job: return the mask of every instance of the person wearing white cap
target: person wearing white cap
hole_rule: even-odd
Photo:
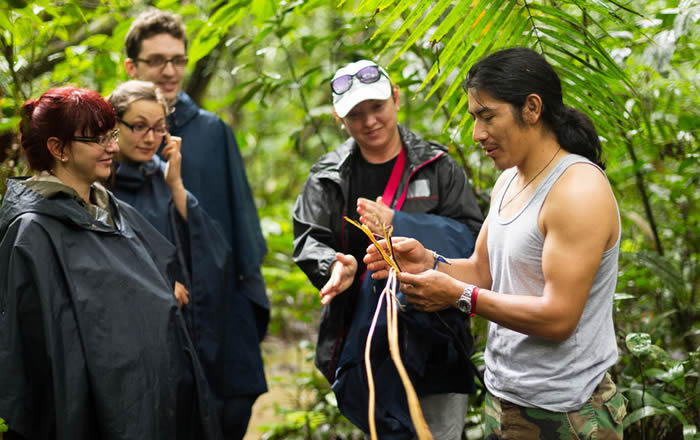
[[[470,256],[483,217],[463,170],[441,145],[425,141],[398,123],[399,93],[386,70],[371,60],[361,60],[339,68],[331,80],[334,114],[351,137],[340,146],[321,157],[313,167],[294,208],[294,260],[319,290],[323,307],[316,352],[316,365],[333,386],[341,412],[355,425],[368,432],[366,373],[362,359],[369,324],[384,282],[376,282],[365,274],[364,257],[369,241],[363,233],[346,222],[345,216],[365,224],[375,233],[381,234],[381,225],[394,227],[394,233],[427,240],[435,250],[448,256]],[[419,396],[424,415],[434,437],[448,440],[461,438],[468,401],[467,394],[473,391],[474,383],[470,360],[472,341],[467,318],[455,310],[430,315],[406,309],[400,313],[400,330],[404,362]],[[402,385],[390,359],[384,330],[377,328],[373,342],[372,362],[377,394],[376,424],[380,438],[411,439],[415,437]]]

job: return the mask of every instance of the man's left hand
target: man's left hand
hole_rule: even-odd
[[[463,288],[463,284],[446,274],[435,270],[428,270],[418,274],[414,274],[403,272],[399,274],[400,290],[406,295],[408,302],[414,305],[417,310],[428,312],[439,311],[455,306]]]

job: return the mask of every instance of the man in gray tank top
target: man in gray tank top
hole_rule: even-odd
[[[622,420],[626,413],[626,399],[617,390],[607,371],[618,359],[612,316],[621,230],[617,202],[604,173],[599,139],[591,120],[582,113],[563,104],[560,79],[544,58],[528,48],[511,48],[494,53],[472,66],[465,83],[469,101],[469,113],[474,119],[473,138],[498,169],[504,170],[493,189],[490,212],[478,236],[474,253],[469,259],[450,259],[446,262],[415,240],[399,237],[393,238],[393,249],[403,271],[400,275],[401,290],[419,310],[434,311],[455,307],[466,313],[475,313],[489,320],[485,378],[487,391],[485,420],[488,438],[527,439],[622,438]],[[370,247],[364,261],[377,279],[386,277],[388,269],[377,251]]]

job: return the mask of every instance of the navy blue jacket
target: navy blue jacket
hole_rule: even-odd
[[[113,192],[115,196],[133,206],[177,248],[179,281],[190,291],[190,303],[183,307],[190,331],[211,386],[216,395],[225,398],[243,395],[259,395],[267,390],[255,319],[254,306],[247,296],[236,290],[233,275],[230,271],[232,253],[219,224],[211,218],[191,193],[187,195],[187,222],[180,216],[173,203],[171,193],[164,177],[165,162],[155,155],[150,161],[138,166],[117,162]]]
[[[198,200],[208,214],[222,226],[222,230],[233,250],[232,267],[236,276],[237,289],[251,299],[256,306],[255,311],[260,340],[264,338],[269,320],[269,304],[260,268],[267,249],[261,230],[258,215],[239,149],[231,128],[217,116],[198,107],[186,93],[179,92],[174,112],[168,118],[170,133],[182,138],[182,165],[181,172],[184,185]]]

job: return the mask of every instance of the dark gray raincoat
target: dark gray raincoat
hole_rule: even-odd
[[[221,434],[208,386],[174,297],[170,273],[175,249],[134,209],[109,195],[114,227],[92,217],[76,197],[61,191],[48,198],[11,178],[0,214],[0,416],[11,427],[5,438],[77,440],[158,439],[219,439]]]

